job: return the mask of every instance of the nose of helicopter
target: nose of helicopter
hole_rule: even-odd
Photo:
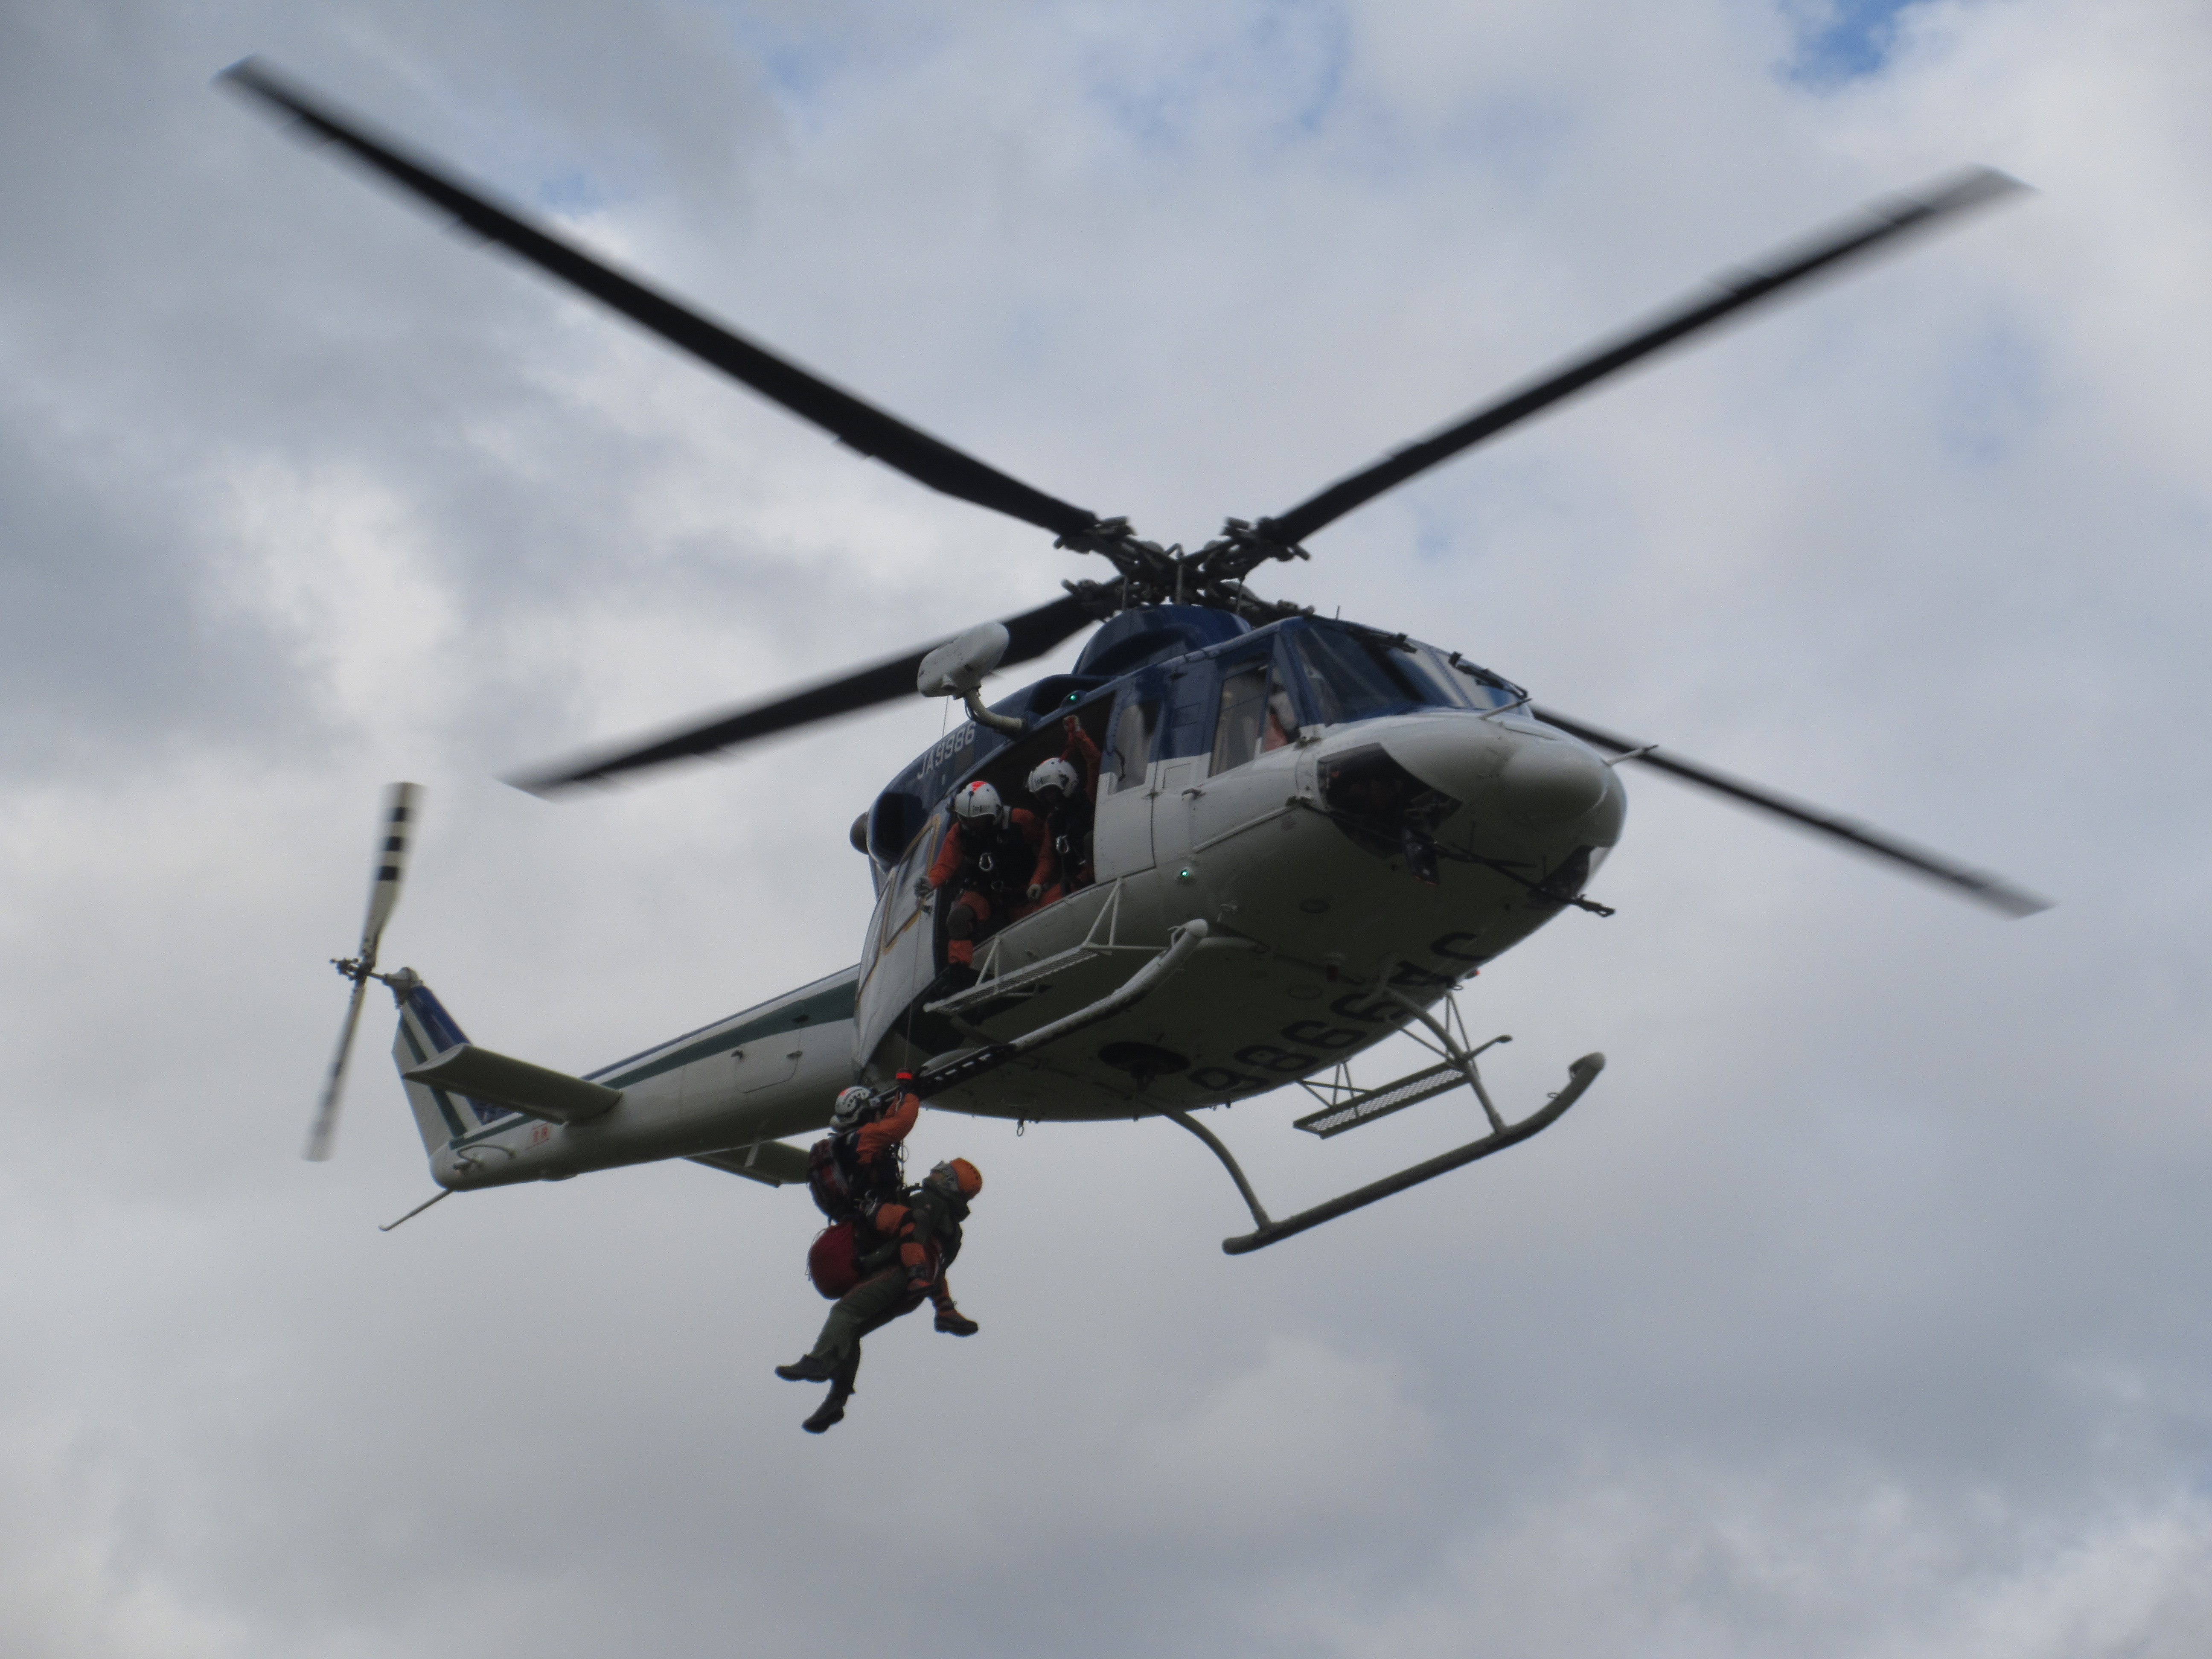
[[[1609,845],[1617,834],[1626,802],[1611,770],[1589,749],[1572,739],[1513,729],[1488,720],[1435,720],[1390,734],[1384,745],[1396,760],[1419,778],[1463,802],[1477,803],[1525,830],[1548,831],[1578,824],[1578,836],[1595,845]]]
[[[1497,778],[1497,791],[1507,817],[1530,828],[1553,828],[1589,813],[1606,798],[1611,772],[1581,744],[1530,738],[1520,738]]]

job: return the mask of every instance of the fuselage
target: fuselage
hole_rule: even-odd
[[[868,1082],[981,1041],[1005,1041],[1073,1012],[1119,982],[1186,921],[1205,920],[1209,940],[1170,988],[1068,1044],[939,1097],[953,1109],[1033,1119],[1127,1115],[1242,1098],[1324,1068],[1374,1042],[1565,908],[1620,836],[1626,801],[1614,773],[1589,748],[1527,715],[1524,696],[1497,677],[1401,636],[1301,617],[1253,630],[1220,611],[1166,606],[1122,614],[1094,637],[1072,675],[1045,680],[994,706],[1031,726],[1018,736],[966,726],[903,773],[871,813],[869,848],[879,897],[860,964],[855,1060]],[[1075,717],[1103,751],[1096,811],[1094,884],[1013,922],[977,952],[986,982],[947,1001],[938,908],[914,890],[946,830],[951,793],[978,776],[1018,803],[1030,768],[1062,749],[1066,718]]]
[[[1589,747],[1528,715],[1525,695],[1496,676],[1403,636],[1304,617],[1255,629],[1220,610],[1158,605],[1121,613],[1093,636],[1071,674],[1045,679],[993,705],[1024,725],[1018,733],[967,723],[902,770],[866,816],[866,848],[877,901],[856,967],[591,1074],[624,1095],[605,1117],[575,1125],[494,1123],[474,1127],[435,1161],[447,1185],[490,1185],[741,1146],[818,1127],[837,1089],[1033,1030],[1097,1001],[1163,949],[1178,925],[1202,919],[1208,939],[1167,987],[1109,1020],[931,1100],[935,1107],[1033,1121],[1134,1116],[1238,1100],[1325,1070],[1372,1045],[1570,904],[1622,831],[1626,800],[1615,773]],[[976,949],[974,987],[945,973],[945,900],[916,892],[948,830],[952,794],[979,777],[1021,805],[1030,770],[1066,748],[1071,716],[1101,750],[1090,883],[1006,924]]]

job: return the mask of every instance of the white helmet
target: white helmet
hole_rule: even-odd
[[[841,1132],[853,1126],[872,1101],[872,1091],[856,1085],[842,1091],[836,1097],[830,1122],[831,1129]]]
[[[1064,758],[1052,757],[1040,763],[1029,775],[1026,787],[1031,796],[1042,796],[1048,791],[1057,791],[1062,800],[1073,800],[1078,793],[1079,780],[1074,767]]]
[[[995,788],[988,782],[978,781],[970,783],[953,799],[953,811],[957,817],[967,821],[997,821],[1001,811],[1000,799]]]

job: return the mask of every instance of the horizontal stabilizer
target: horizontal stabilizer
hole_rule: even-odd
[[[464,1042],[442,1051],[425,1063],[402,1073],[405,1079],[503,1104],[524,1115],[562,1124],[577,1123],[605,1114],[622,1098],[622,1091]]]
[[[769,1140],[746,1146],[693,1157],[690,1161],[775,1186],[806,1182],[809,1171],[809,1154],[805,1150],[783,1142]]]

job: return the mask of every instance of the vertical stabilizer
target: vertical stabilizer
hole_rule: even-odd
[[[469,1040],[428,986],[409,969],[392,976],[399,1017],[392,1051],[396,1068],[400,1073],[426,1151],[432,1154],[495,1121],[514,1116],[507,1107],[406,1078],[406,1072]]]

